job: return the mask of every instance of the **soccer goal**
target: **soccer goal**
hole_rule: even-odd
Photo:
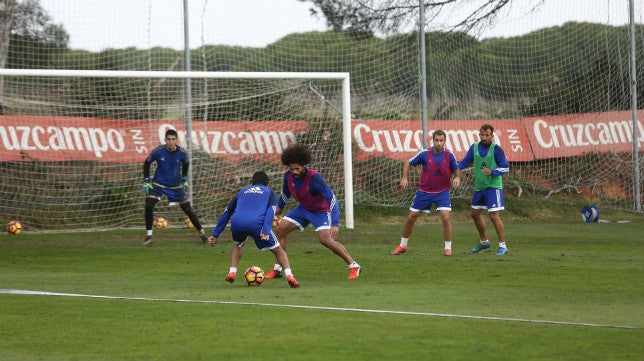
[[[191,158],[190,187],[193,205],[205,225],[213,224],[231,197],[241,187],[248,184],[255,170],[264,170],[271,176],[271,187],[279,193],[286,168],[281,165],[280,154],[290,144],[300,142],[309,146],[313,154],[312,168],[320,171],[335,192],[344,214],[345,227],[354,228],[353,203],[350,92],[350,73],[211,72],[0,69],[4,82],[0,98],[3,109],[0,115],[0,160],[2,167],[0,193],[3,200],[0,216],[7,219],[18,218],[31,229],[59,229],[106,228],[118,226],[138,226],[142,225],[143,199],[139,192],[142,180],[142,163],[154,148],[164,143],[165,130],[172,128],[179,132],[180,145],[187,149]],[[170,220],[170,226],[182,226],[185,218],[180,208],[161,202],[155,213]]]

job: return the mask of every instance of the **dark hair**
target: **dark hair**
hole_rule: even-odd
[[[311,162],[312,156],[310,150],[304,145],[300,143],[296,143],[289,146],[285,149],[281,155],[281,160],[282,164],[288,166],[292,164],[298,164],[302,166],[306,166]]]
[[[169,136],[173,136],[177,137],[178,135],[176,130],[172,129],[168,129],[165,133],[165,137],[167,138]]]
[[[258,171],[253,174],[252,179],[252,183],[253,185],[260,184],[267,186],[268,186],[269,182],[269,178],[267,174],[263,171]]]
[[[492,125],[488,124],[483,124],[480,129],[482,131],[486,130],[490,130],[493,135],[494,133],[494,127]]]
[[[432,135],[432,139],[437,136],[441,135],[446,137],[446,135],[445,131],[438,129],[439,130],[435,130]]]

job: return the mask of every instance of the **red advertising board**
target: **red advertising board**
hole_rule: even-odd
[[[354,149],[354,159],[363,160],[377,156],[381,156],[402,161],[407,161],[423,148],[422,133],[422,125],[420,121],[362,120],[352,122],[352,137],[355,145]],[[427,144],[431,146],[431,135],[435,129],[443,129],[447,133],[446,147],[452,151],[458,160],[462,159],[471,145],[479,140],[479,131],[482,124],[491,124],[495,129],[495,142],[503,148],[509,161],[528,161],[533,159],[522,121],[517,120],[452,120],[448,121],[428,121],[428,139]]]
[[[535,159],[540,159],[577,156],[586,153],[603,153],[607,152],[624,153],[633,152],[633,130],[632,113],[628,111],[590,113],[526,118],[523,120]],[[639,110],[637,116],[639,120],[637,124],[638,128],[639,147],[640,151],[644,149],[644,129],[642,125],[644,118],[644,110]]]
[[[123,120],[76,117],[0,115],[0,161],[21,161],[38,160],[45,161],[86,160],[127,163],[142,162],[155,147],[164,143],[165,130],[172,128],[178,130],[180,144],[187,144],[184,121],[144,120]],[[428,122],[429,146],[434,129],[443,129],[447,134],[447,146],[459,160],[464,157],[471,144],[479,140],[478,134],[481,125],[487,123],[494,126],[495,142],[503,148],[509,161],[517,162],[558,157],[570,157],[592,152],[632,152],[632,112],[622,111],[527,118],[519,120],[441,120]],[[298,135],[308,131],[307,121],[288,120],[284,121],[193,121],[192,126],[191,148],[236,164],[247,158],[260,159],[278,163],[283,149],[296,141]],[[354,160],[360,161],[375,157],[384,157],[400,161],[408,160],[423,148],[422,127],[420,120],[353,120],[351,125]],[[638,124],[639,150],[644,149],[644,130],[641,119]],[[644,120],[644,110],[640,110],[637,117]]]
[[[13,116],[0,116],[0,161],[15,161],[38,160],[44,161],[89,160],[111,162],[142,162],[155,147],[164,143],[165,130],[172,128],[178,131],[180,144],[186,144],[186,134],[184,121],[141,121],[70,117]],[[295,142],[296,135],[308,130],[308,124],[303,121],[256,121],[250,122],[214,121],[210,122],[196,121],[192,123],[192,149],[199,150],[232,163],[240,162],[245,158],[253,158],[279,162],[282,151],[288,145]]]

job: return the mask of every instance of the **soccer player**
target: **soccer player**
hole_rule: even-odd
[[[502,176],[509,172],[509,165],[502,148],[493,142],[494,136],[494,127],[489,124],[482,124],[479,135],[480,141],[470,147],[464,159],[457,164],[461,170],[473,165],[474,169],[474,192],[471,204],[472,210],[471,215],[480,237],[478,244],[471,249],[471,253],[477,253],[484,249],[491,248],[486,232],[486,225],[481,211],[487,209],[489,218],[493,224],[499,240],[499,247],[495,255],[501,256],[507,253],[504,225],[498,212],[504,209],[504,201],[502,181]]]
[[[343,245],[337,241],[340,212],[336,197],[322,176],[316,171],[307,167],[312,158],[310,150],[304,145],[297,143],[286,148],[281,155],[281,162],[289,168],[284,175],[283,186],[275,214],[280,215],[288,200],[293,197],[299,204],[285,215],[277,227],[276,232],[278,240],[285,250],[287,245],[287,235],[298,227],[301,231],[310,224],[314,226],[318,236],[318,241],[345,261],[349,268],[349,279],[355,279],[359,277],[361,270],[360,265],[354,261]],[[279,262],[276,262],[273,270],[266,274],[266,278],[280,278],[282,271]]]
[[[178,144],[177,132],[173,129],[168,129],[165,134],[165,145],[161,145],[154,149],[143,164],[143,170],[144,184],[141,191],[145,196],[145,216],[146,236],[143,242],[143,246],[151,246],[153,242],[153,213],[156,205],[164,195],[168,198],[169,204],[178,204],[193,224],[204,244],[208,242],[208,238],[203,230],[198,217],[192,208],[186,193],[189,162],[186,152]],[[153,179],[150,178],[151,163],[156,162],[157,167]]]
[[[402,178],[400,182],[400,187],[405,190],[408,185],[408,176],[410,167],[422,166],[421,178],[405,223],[403,229],[400,244],[390,254],[394,256],[408,252],[408,242],[415,223],[423,212],[430,213],[432,205],[436,203],[436,211],[440,214],[443,228],[444,248],[444,256],[452,256],[452,226],[450,217],[451,211],[450,185],[457,187],[460,183],[460,170],[452,152],[445,148],[446,134],[443,130],[437,130],[432,133],[433,146],[418,153],[404,164]]]
[[[272,225],[277,203],[277,195],[268,187],[269,181],[268,175],[261,170],[253,174],[251,185],[243,187],[231,200],[219,219],[209,238],[209,243],[214,246],[230,220],[234,245],[231,252],[231,263],[228,275],[224,278],[228,282],[234,282],[236,276],[238,263],[242,256],[243,247],[248,237],[252,238],[259,250],[271,250],[280,266],[284,269],[288,284],[293,288],[298,288],[299,284],[292,274],[287,254],[280,245],[272,231]]]

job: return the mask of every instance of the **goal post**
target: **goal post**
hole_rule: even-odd
[[[43,114],[38,113],[38,108],[44,106],[48,108],[67,107],[75,109],[73,113],[79,116],[78,124],[86,123],[93,124],[98,121],[115,122],[132,120],[126,116],[131,113],[137,113],[136,121],[158,121],[162,123],[156,130],[156,142],[160,139],[161,132],[174,124],[180,124],[181,119],[179,107],[184,106],[199,107],[199,115],[193,115],[191,120],[184,115],[185,129],[193,134],[180,134],[180,139],[190,154],[196,144],[215,147],[215,143],[219,145],[225,135],[219,134],[227,132],[212,131],[212,124],[207,127],[202,125],[202,130],[195,130],[193,123],[207,123],[209,113],[216,106],[229,112],[235,118],[235,110],[229,104],[236,100],[229,99],[221,100],[208,99],[208,92],[214,92],[207,87],[218,88],[207,83],[210,80],[225,80],[236,81],[243,80],[263,82],[286,80],[304,82],[315,81],[340,83],[341,94],[326,94],[313,91],[313,98],[318,97],[312,103],[320,102],[316,107],[331,108],[342,113],[332,118],[340,117],[342,124],[342,131],[341,142],[336,139],[324,139],[324,141],[315,141],[319,153],[324,154],[325,141],[335,141],[341,144],[342,149],[334,161],[342,165],[342,174],[343,192],[338,192],[334,189],[340,203],[344,199],[343,211],[345,215],[345,227],[350,229],[354,228],[353,189],[353,177],[351,123],[350,74],[343,72],[218,72],[196,71],[134,71],[90,70],[0,69],[0,77],[7,79],[23,78],[28,80],[21,81],[19,96],[12,93],[8,95],[6,89],[12,87],[9,81],[5,86],[4,93],[0,93],[0,101],[4,104],[13,104],[16,109],[20,109],[22,103],[36,104],[25,114],[29,121],[40,115],[48,116],[59,115],[67,120],[70,112],[57,114],[56,111],[48,111]],[[61,81],[43,90],[33,85],[36,81],[27,81],[31,78],[36,79],[82,79],[88,82],[98,79],[102,81],[106,79],[133,79],[144,80],[148,83],[142,86],[137,83],[131,94],[108,94],[117,102],[129,102],[126,108],[120,109],[120,105],[114,104],[114,110],[110,104],[97,104],[86,105],[87,101],[81,104],[63,105],[51,103],[65,97],[65,92],[72,92],[68,87],[82,87],[84,82],[71,85]],[[96,156],[104,158],[109,147],[122,148],[127,146],[123,142],[123,137],[115,132],[95,130],[94,125],[90,125],[87,130],[79,130],[73,127],[64,127],[65,131],[73,131],[70,151],[61,153],[71,155],[75,141],[76,149],[92,150]],[[160,106],[146,104],[150,97],[151,90],[163,83],[173,79],[183,80],[188,79],[202,79],[203,95],[194,95],[199,93],[200,89],[194,90],[184,98],[177,96],[179,91],[186,91],[179,82],[175,84],[174,104],[163,109],[156,113],[164,113],[163,119],[169,114],[173,114],[174,122],[144,115],[152,108]],[[59,141],[51,141],[55,137],[63,138],[62,130],[50,124],[49,129],[46,125],[39,125],[32,129],[32,135],[21,134],[20,125],[11,127],[0,127],[0,135],[10,140],[14,138],[14,151],[18,148],[19,138],[27,139],[26,143],[38,142],[41,150],[45,152],[54,148],[66,148],[64,144],[52,144]],[[298,113],[297,119],[279,118],[289,112],[280,110],[274,119],[267,119],[266,113],[261,111],[264,103],[256,102],[254,111],[261,117],[258,121],[266,121],[272,125],[280,121],[286,121],[284,127],[285,131],[279,133],[284,146],[297,140],[298,132],[306,132],[305,128],[298,127],[300,123],[307,123],[307,118],[301,116],[307,112]],[[255,94],[243,94],[243,89],[228,89],[215,89],[224,93],[228,91],[243,100],[262,99],[279,92],[284,89],[262,89]],[[215,126],[222,124],[236,129],[249,128],[248,123],[253,121],[250,115],[239,116],[239,120],[245,121],[244,125],[233,125],[225,120],[225,114],[221,116]],[[142,131],[129,129],[135,135],[129,139],[137,149],[152,148],[154,144],[136,138]],[[271,147],[263,143],[250,146],[243,142],[250,142],[250,134],[248,139],[235,139],[243,144],[239,147]],[[308,112],[326,120],[329,116],[327,111],[309,110]],[[252,135],[258,137],[278,137],[272,134],[268,135],[266,129],[260,129]],[[97,111],[93,112],[91,118],[83,120],[87,113],[86,106],[96,107]],[[321,137],[333,137],[330,130],[319,132]],[[235,155],[246,152],[253,153],[253,149],[234,150]],[[106,114],[126,114],[122,117],[114,116],[100,116],[102,110]],[[294,95],[287,95],[281,100],[282,104],[289,101]],[[21,112],[5,113],[5,116],[20,116]],[[40,144],[48,137],[52,143],[47,145]],[[228,131],[233,138],[237,137],[241,138],[240,133],[233,133]],[[273,155],[272,164],[279,162],[279,157]],[[316,159],[314,155],[312,167],[316,169]],[[341,107],[334,106],[332,102],[341,102]],[[42,92],[46,94],[42,99],[36,97]],[[276,145],[275,152],[281,152],[280,145]],[[212,170],[202,171],[209,177]],[[199,116],[203,116],[203,121],[194,121]],[[203,223],[209,224],[212,214],[208,214],[208,221]],[[197,204],[208,200],[196,199]],[[321,172],[331,185],[323,169]],[[33,228],[47,228],[44,224]],[[243,160],[239,160],[242,168],[245,164]],[[336,175],[330,175],[335,180],[340,177]],[[195,191],[199,191],[199,185],[195,185]],[[297,90],[290,90],[293,94],[297,94]],[[124,99],[130,97],[136,98],[132,100]],[[39,147],[33,147],[37,153]],[[283,172],[271,172],[275,175]],[[95,223],[100,229],[101,223]],[[157,102],[165,100],[160,97]],[[275,129],[279,130],[280,126],[276,125]],[[132,176],[133,181],[139,178]],[[12,158],[5,154],[4,158]],[[71,160],[77,160],[72,155]],[[78,88],[75,92],[83,91]],[[104,89],[98,91],[109,92]],[[333,124],[327,128],[334,128]],[[291,131],[294,126],[296,130]],[[141,104],[136,103],[137,99]],[[316,128],[310,131],[315,132]],[[215,193],[209,190],[210,194]],[[299,123],[294,125],[289,123]],[[266,156],[264,160],[270,157]],[[20,182],[25,180],[16,180]]]

